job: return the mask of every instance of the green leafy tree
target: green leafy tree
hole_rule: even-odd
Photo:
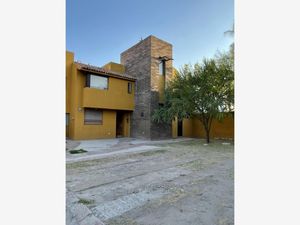
[[[224,116],[224,113],[233,110],[234,88],[233,79],[234,81],[233,64],[229,54],[220,54],[214,59],[204,59],[202,63],[198,63],[193,66],[191,65],[185,65],[175,77],[169,82],[165,92],[165,104],[155,111],[152,117],[153,120],[159,123],[171,123],[171,121],[177,117],[180,120],[193,117],[199,119],[203,125],[206,135],[206,140],[208,144],[210,141],[210,131],[213,118],[221,120]]]

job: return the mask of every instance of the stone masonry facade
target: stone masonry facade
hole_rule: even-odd
[[[163,102],[160,98],[164,93],[165,84],[171,79],[173,72],[172,60],[165,61],[165,76],[159,74],[159,69],[160,57],[167,57],[168,59],[172,59],[172,45],[151,35],[122,53],[121,54],[121,62],[125,67],[126,72],[136,78],[135,97],[135,109],[132,114],[131,125],[131,136],[133,137],[153,139],[167,138],[171,138],[172,134],[172,129],[170,124],[157,124],[151,120],[152,113],[158,108],[160,103],[163,104]]]

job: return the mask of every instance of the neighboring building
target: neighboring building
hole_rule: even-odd
[[[181,136],[190,137],[204,137],[205,135],[202,125],[196,119],[186,119],[182,121],[173,120],[172,124],[157,124],[151,120],[152,113],[164,103],[164,91],[168,81],[172,79],[174,73],[174,69],[172,65],[172,45],[151,35],[125,51],[121,55],[121,64],[111,62],[101,67],[92,66],[74,61],[74,54],[67,51],[66,60],[66,136],[72,139],[90,139],[124,137],[132,137],[153,139],[177,137]],[[233,138],[233,119],[228,118],[225,123],[213,122],[212,133],[212,137],[216,137]]]

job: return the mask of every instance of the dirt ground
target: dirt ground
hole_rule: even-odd
[[[211,225],[234,225],[234,144],[228,141],[215,140],[207,146],[204,140],[196,139],[173,143],[153,143],[157,148],[151,151],[129,153],[125,155],[67,163],[67,172],[66,183],[67,189],[71,191],[77,196],[81,203],[88,207],[94,215],[108,225]]]

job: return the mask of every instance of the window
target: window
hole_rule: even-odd
[[[159,64],[159,74],[161,75],[165,75],[165,61],[163,60],[161,60]]]
[[[131,94],[132,92],[132,83],[130,82],[128,82],[128,93]]]
[[[102,124],[102,110],[96,109],[85,108],[84,111],[84,124],[88,125],[101,124]]]
[[[90,74],[88,74],[86,78],[86,86],[92,88],[100,89],[103,90],[107,90],[108,88],[108,78],[103,76],[94,75]]]

